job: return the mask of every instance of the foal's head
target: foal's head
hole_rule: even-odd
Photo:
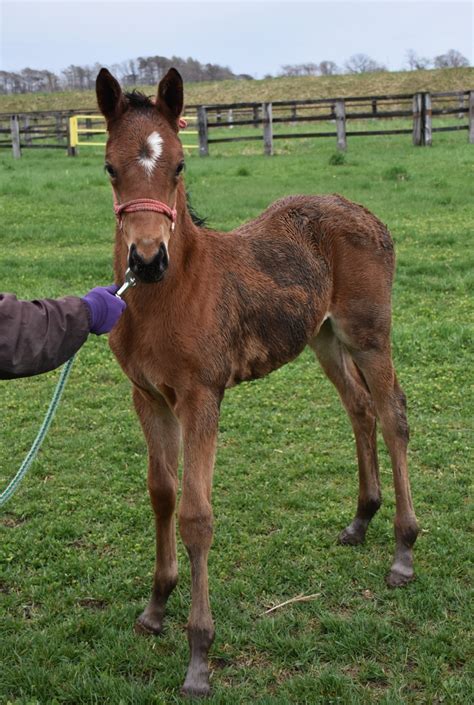
[[[128,265],[141,281],[156,282],[162,278],[169,264],[168,244],[173,233],[178,184],[184,166],[182,146],[178,138],[179,120],[183,105],[183,88],[181,76],[172,68],[159,83],[156,103],[140,94],[134,93],[124,95],[118,82],[105,68],[98,75],[96,83],[97,98],[100,109],[106,119],[108,132],[105,168],[110,177],[116,204],[115,208],[123,238],[128,248]],[[138,199],[152,199],[151,203],[132,203]]]

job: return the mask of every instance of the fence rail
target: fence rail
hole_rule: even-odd
[[[198,135],[198,144],[184,146],[199,149],[200,156],[207,156],[211,144],[251,141],[261,141],[265,155],[273,155],[273,140],[305,138],[335,138],[338,150],[346,150],[348,137],[411,134],[414,145],[427,146],[432,145],[433,133],[463,130],[468,131],[468,142],[474,145],[474,90],[452,92],[357,96],[264,102],[243,102],[206,105],[191,105],[187,107],[187,117],[197,122],[197,131],[188,131],[183,134]],[[70,156],[75,156],[79,147],[97,144],[88,138],[105,131],[94,122],[101,118],[88,109],[77,111],[44,111],[40,113],[0,114],[0,148],[10,148],[15,158],[20,156],[23,148],[65,148]],[[384,125],[382,129],[354,129],[359,121],[407,121],[398,127]],[[303,126],[322,126],[323,129],[288,132],[278,131],[281,126]],[[248,128],[254,128],[259,133],[236,134],[231,131],[249,132]],[[457,122],[445,124],[450,117]],[[85,122],[85,127],[79,126],[81,120]],[[443,117],[443,124],[435,124]],[[78,139],[81,133],[87,139]],[[223,134],[223,128],[229,131]]]

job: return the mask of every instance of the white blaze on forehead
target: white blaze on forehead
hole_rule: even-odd
[[[157,131],[153,131],[147,138],[145,147],[146,155],[141,155],[138,160],[140,165],[143,167],[149,177],[152,173],[154,168],[162,152],[163,139]]]

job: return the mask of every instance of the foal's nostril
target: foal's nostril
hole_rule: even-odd
[[[168,251],[167,246],[163,243],[161,243],[160,246],[159,251],[159,255],[161,252],[162,262],[162,263],[165,269],[168,267],[169,261]]]
[[[168,267],[169,261],[167,249],[165,244],[161,243],[157,254],[151,260],[147,261],[140,255],[135,244],[130,247],[129,260],[129,266],[131,270],[141,281],[150,283],[159,281]]]

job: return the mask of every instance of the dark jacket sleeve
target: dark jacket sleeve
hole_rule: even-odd
[[[90,314],[86,303],[78,297],[70,296],[55,300],[49,299],[30,301],[21,301],[11,294],[0,294],[0,379],[30,376],[49,371],[59,366],[69,359],[83,344],[87,338],[90,330]]]

